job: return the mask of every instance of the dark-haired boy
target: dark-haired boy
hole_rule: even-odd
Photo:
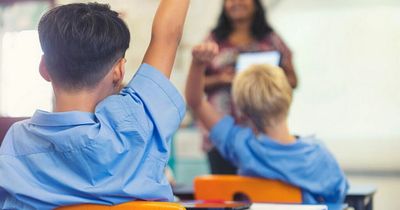
[[[152,200],[169,201],[173,199],[171,188],[163,174],[164,168],[168,160],[171,137],[178,127],[185,111],[184,101],[168,79],[170,75],[181,36],[184,22],[189,4],[189,0],[161,0],[153,25],[151,41],[138,72],[128,85],[119,94],[115,94],[119,88],[125,72],[125,52],[129,46],[130,37],[128,27],[109,6],[95,3],[65,5],[53,9],[43,16],[39,24],[39,37],[44,54],[40,64],[40,72],[44,79],[52,83],[55,96],[55,112],[37,111],[31,119],[13,125],[7,134],[0,149],[0,209],[51,209],[60,206],[83,203],[116,204],[132,200]]]

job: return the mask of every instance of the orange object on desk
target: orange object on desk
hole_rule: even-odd
[[[87,204],[78,205],[62,207],[57,208],[56,210],[185,210],[185,208],[181,205],[177,203],[159,202],[137,201],[132,201],[134,202],[129,202],[118,205],[112,206],[103,205]]]
[[[207,175],[205,176],[200,176],[195,178],[194,183],[194,195],[196,200],[216,200],[233,201],[231,200],[240,201],[247,200],[253,202],[284,203],[302,203],[302,194],[300,189],[291,185],[279,181],[260,178],[247,177],[234,175]]]

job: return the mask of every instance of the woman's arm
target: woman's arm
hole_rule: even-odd
[[[290,85],[294,90],[298,85],[298,81],[297,76],[295,72],[294,67],[292,60],[292,53],[288,47],[284,42],[279,36],[278,34],[274,33],[272,35],[271,33],[273,43],[278,49],[282,56],[281,65],[282,69],[286,72],[285,73]]]
[[[220,73],[211,75],[206,75],[205,78],[205,89],[206,91],[214,88],[220,86],[227,85],[231,85],[235,76],[235,73],[231,70],[224,70]]]
[[[292,58],[291,54],[289,55],[283,55],[282,58],[282,68],[285,72],[287,78],[289,82],[289,83],[294,90],[298,85],[298,81],[297,76],[295,72],[294,67],[292,62]]]
[[[166,76],[169,78],[171,73],[175,58],[178,46],[180,42],[182,35],[183,28],[187,12],[189,6],[190,0],[161,0],[161,2],[154,18],[153,23],[151,39],[150,43],[143,60],[143,63],[146,63],[154,67],[162,72]]]

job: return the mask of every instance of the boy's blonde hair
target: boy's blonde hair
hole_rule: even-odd
[[[233,99],[240,112],[250,118],[259,131],[264,131],[265,128],[275,125],[285,119],[286,119],[292,99],[292,89],[282,69],[278,67],[269,65],[253,65],[238,75],[233,82]]]

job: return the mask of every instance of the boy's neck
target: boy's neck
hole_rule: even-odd
[[[267,127],[264,132],[272,139],[282,144],[291,144],[296,142],[296,137],[290,134],[286,119],[285,121],[284,119],[283,121],[273,126]]]
[[[94,113],[97,104],[105,98],[112,94],[111,92],[96,89],[90,90],[72,91],[74,92],[65,91],[54,87],[55,98],[54,105],[54,112],[62,112],[77,111]]]

